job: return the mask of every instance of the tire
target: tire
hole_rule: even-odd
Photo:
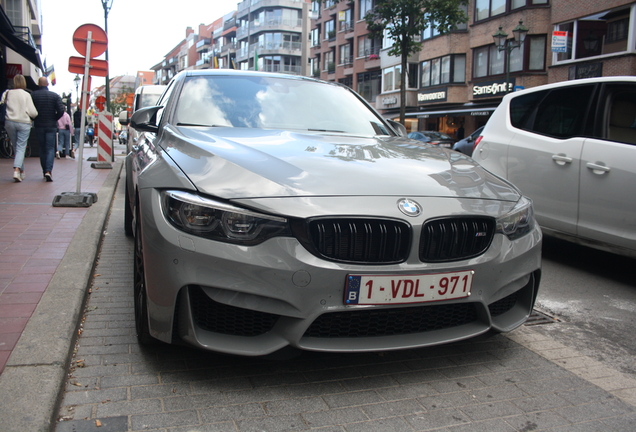
[[[124,227],[126,236],[131,237],[133,236],[133,219],[131,206],[130,204],[130,200],[127,187],[125,192],[124,215]]]
[[[136,227],[134,241],[134,306],[135,324],[138,341],[140,345],[154,345],[158,341],[150,335],[148,320],[147,295],[146,288],[142,238],[141,225],[138,211],[137,210]]]

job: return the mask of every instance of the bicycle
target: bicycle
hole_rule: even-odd
[[[10,140],[6,131],[3,127],[0,132],[0,157],[5,158],[14,158],[14,147]]]

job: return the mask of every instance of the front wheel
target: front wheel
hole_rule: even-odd
[[[151,345],[157,342],[150,334],[148,319],[147,296],[145,278],[145,272],[141,226],[138,209],[136,215],[134,246],[134,302],[135,324],[138,341],[140,345]]]

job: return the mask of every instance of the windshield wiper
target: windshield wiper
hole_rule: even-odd
[[[185,123],[178,123],[175,125],[179,126],[194,127],[225,127],[221,125],[209,125],[203,124]]]
[[[345,131],[339,130],[335,130],[319,129],[315,129],[309,128],[308,131],[325,132],[342,133],[346,132]]]

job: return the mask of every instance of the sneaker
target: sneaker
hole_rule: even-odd
[[[56,153],[56,158],[59,159],[60,159],[60,154],[58,150]]]
[[[74,150],[70,150],[70,153],[69,154],[72,159],[75,159],[75,155]]]
[[[26,176],[24,171],[21,171],[20,174],[20,179],[23,180],[24,180]]]
[[[21,182],[22,180],[22,178],[19,172],[15,171],[14,170],[13,176],[13,180],[16,182]]]
[[[44,176],[47,182],[51,182],[53,181],[51,173],[48,173],[48,172],[44,174]]]

